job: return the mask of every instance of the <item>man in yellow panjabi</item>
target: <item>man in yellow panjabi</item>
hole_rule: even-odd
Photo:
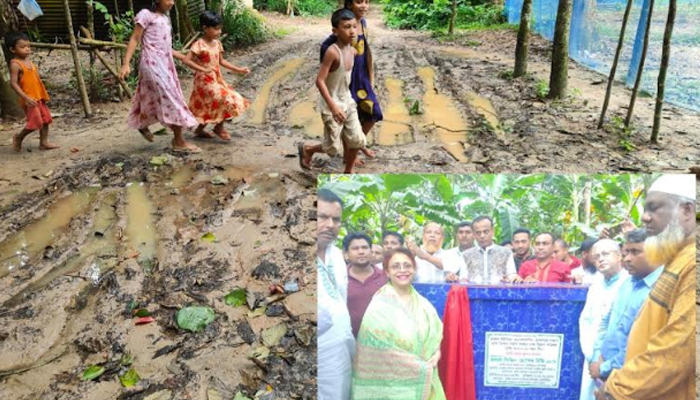
[[[663,175],[652,184],[646,198],[644,214],[642,220],[649,236],[645,242],[645,255],[651,265],[664,265],[664,269],[646,301],[640,310],[629,336],[625,363],[621,369],[613,371],[601,389],[596,392],[596,400],[695,400],[695,346],[696,322],[695,299],[695,260],[696,256],[695,239],[695,177],[691,175]]]

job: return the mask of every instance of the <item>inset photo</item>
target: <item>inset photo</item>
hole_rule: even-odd
[[[318,180],[317,239],[318,303],[318,400],[375,399],[522,400],[695,399],[696,275],[696,176],[675,174],[632,175],[321,175]]]

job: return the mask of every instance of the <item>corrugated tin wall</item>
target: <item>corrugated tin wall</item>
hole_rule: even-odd
[[[68,39],[63,2],[62,0],[37,0],[43,11],[44,15],[30,22],[16,9],[20,21],[20,25],[25,29],[30,28],[38,28],[43,42],[51,42],[68,43]],[[80,26],[87,26],[87,9],[86,0],[69,0],[74,28],[77,34]],[[98,39],[109,40],[108,31],[101,13],[96,11],[94,13],[96,35]],[[116,15],[117,6],[120,13],[124,13],[128,8],[128,0],[104,0],[100,2],[109,9],[110,14]],[[197,17],[205,8],[204,0],[188,0],[188,13],[191,18]],[[151,0],[133,0],[134,7],[136,12],[144,8],[151,7]],[[15,8],[19,4],[19,0],[13,0]],[[174,18],[176,12],[172,11],[170,15]]]

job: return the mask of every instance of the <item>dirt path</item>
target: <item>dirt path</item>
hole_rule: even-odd
[[[4,164],[0,177],[0,370],[0,399],[188,399],[232,398],[238,391],[261,398],[312,398],[315,393],[315,276],[309,262],[315,241],[313,222],[315,175],[300,172],[294,144],[320,133],[315,105],[319,98],[312,86],[318,66],[318,43],[330,32],[326,20],[269,17],[273,26],[296,29],[289,36],[231,56],[235,62],[250,67],[253,73],[242,79],[232,78],[243,95],[258,102],[255,111],[227,127],[235,136],[230,144],[198,141],[205,153],[185,158],[167,155],[168,137],[160,137],[151,145],[125,126],[129,104],[99,104],[94,118],[85,122],[72,92],[57,90],[54,110],[61,115],[51,127],[61,150],[40,153],[33,138],[25,143],[33,151],[13,154],[9,141],[19,125],[6,124],[0,132],[0,153]],[[535,95],[536,80],[547,78],[546,42],[534,40],[531,68],[536,78],[512,81],[499,77],[511,67],[516,33],[504,31],[474,33],[461,40],[470,46],[443,45],[422,33],[387,30],[375,16],[370,23],[378,74],[377,88],[388,121],[375,129],[378,157],[357,172],[570,172],[683,171],[700,162],[700,115],[671,107],[665,115],[662,145],[646,146],[653,103],[641,98],[637,107],[642,133],[629,139],[639,149],[628,153],[619,146],[620,137],[594,129],[604,89],[601,76],[572,65],[570,83],[581,94],[560,103],[542,102]],[[178,309],[191,305],[210,306],[217,317],[203,332],[189,333],[177,327],[174,316]],[[128,353],[143,380],[132,389],[122,389],[115,375],[129,368],[119,361]],[[234,288],[247,288],[247,304],[237,308],[225,304],[222,298]],[[100,364],[108,371],[96,383],[79,380],[85,366]],[[42,66],[43,76],[66,77],[58,55]],[[341,170],[340,159],[316,158],[316,172],[327,173]],[[146,307],[157,321],[135,326],[130,308]],[[612,101],[611,113],[619,113],[628,96],[620,87]],[[420,100],[425,113],[410,116],[404,98]],[[277,327],[286,332],[274,341],[268,329]],[[185,92],[189,94],[190,78],[182,77]]]

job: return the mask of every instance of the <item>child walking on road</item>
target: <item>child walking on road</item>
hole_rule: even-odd
[[[130,61],[140,41],[141,51],[139,65],[139,82],[128,118],[129,127],[137,129],[147,141],[152,142],[155,138],[149,129],[150,125],[159,122],[173,131],[172,151],[183,153],[200,153],[202,149],[185,141],[182,130],[197,125],[197,121],[186,105],[173,59],[175,57],[194,70],[202,72],[208,72],[207,68],[202,67],[188,59],[182,54],[172,49],[172,32],[170,17],[166,14],[174,6],[174,0],[155,0],[155,11],[144,9],[135,16],[135,28],[128,45],[124,62],[119,75],[122,79],[130,73]]]
[[[352,173],[358,153],[365,146],[366,140],[358,117],[357,106],[350,92],[350,82],[356,51],[351,45],[352,40],[356,37],[357,25],[353,12],[347,9],[340,9],[334,13],[331,20],[333,28],[333,32],[337,37],[337,42],[328,48],[324,56],[316,82],[318,88],[323,98],[321,106],[321,112],[324,125],[324,139],[321,144],[309,145],[301,142],[298,146],[298,150],[300,165],[302,169],[310,169],[311,161],[314,154],[321,152],[332,156],[344,151],[345,173]],[[345,144],[343,151],[339,142],[341,138]]]
[[[38,129],[40,133],[40,150],[48,150],[60,147],[48,141],[49,125],[52,121],[52,117],[46,103],[50,98],[39,76],[36,65],[30,60],[31,50],[29,37],[23,33],[11,33],[6,39],[6,43],[14,57],[10,62],[11,86],[19,96],[19,101],[25,112],[26,118],[26,126],[21,132],[13,136],[12,144],[15,151],[20,152],[22,147],[22,143],[25,137]]]
[[[224,121],[241,115],[250,105],[250,101],[244,98],[231,87],[223,78],[220,67],[221,66],[239,74],[248,74],[251,70],[233,65],[223,58],[223,46],[218,39],[221,35],[222,20],[219,15],[210,11],[205,11],[200,16],[200,22],[203,32],[203,38],[195,41],[187,55],[187,60],[193,61],[203,67],[208,68],[210,72],[196,72],[194,79],[194,84],[189,103],[189,108],[200,124],[195,131],[195,136],[203,138],[215,138],[213,134],[204,131],[205,126],[211,123],[215,124],[213,131],[216,136],[226,141],[230,140],[231,136],[224,128]]]

